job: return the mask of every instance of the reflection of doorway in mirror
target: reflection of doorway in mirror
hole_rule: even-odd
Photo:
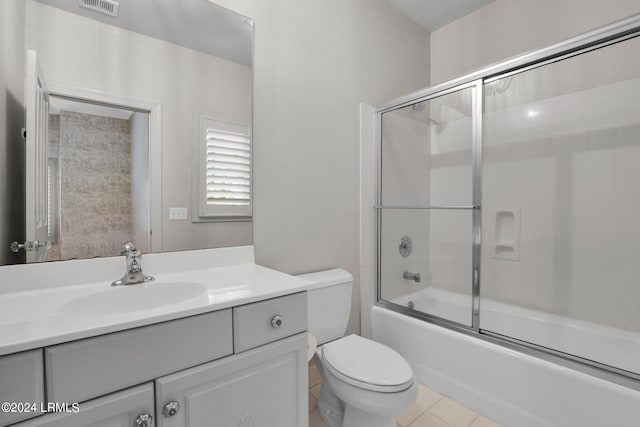
[[[62,98],[52,97],[52,113],[49,117],[49,150],[48,169],[49,183],[48,196],[49,238],[53,243],[48,259],[55,260],[120,255],[120,247],[123,241],[134,241],[142,251],[148,251],[149,217],[148,213],[149,175],[149,117],[146,113]]]

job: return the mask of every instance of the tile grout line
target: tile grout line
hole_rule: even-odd
[[[418,404],[415,404],[411,407],[417,407],[423,410],[417,414],[417,416],[407,423],[404,427],[408,427],[412,424],[425,413],[427,412],[427,409]],[[398,423],[398,418],[406,413],[406,412],[402,414],[401,414],[396,417],[396,424],[402,425],[399,421]]]
[[[439,398],[434,402],[427,408],[426,409],[427,411],[434,407],[434,406],[445,398],[444,394],[443,396],[442,394],[440,398]]]
[[[449,427],[454,427],[440,417],[434,414],[427,410],[424,412],[418,417],[405,427],[411,427],[412,425],[413,424],[426,413],[427,413],[432,417],[443,423],[445,425]],[[464,426],[467,427],[469,426]]]
[[[452,425],[445,420],[435,414],[431,412],[429,412],[430,415],[438,420],[442,422],[446,425],[452,427],[453,427]]]
[[[470,427],[480,416],[480,414],[476,412],[476,415],[466,427]]]

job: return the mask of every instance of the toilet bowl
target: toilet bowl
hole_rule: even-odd
[[[331,427],[396,427],[395,417],[410,408],[417,398],[417,386],[411,367],[401,355],[387,346],[356,335],[342,336],[346,328],[350,309],[352,281],[352,276],[344,270],[337,269],[298,276],[311,282],[308,290],[309,332],[315,335],[320,346],[315,351],[314,359],[323,380],[318,405],[318,411],[325,422]]]
[[[321,395],[318,404],[320,414],[330,427],[396,427],[395,417],[410,408],[417,398],[417,385],[411,368],[402,356],[388,347],[376,342],[355,335],[351,335],[323,345],[316,352],[315,360],[323,379]]]

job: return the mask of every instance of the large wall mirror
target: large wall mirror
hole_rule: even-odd
[[[25,5],[25,56],[27,81],[31,59],[37,63],[38,74],[46,84],[47,119],[34,121],[47,129],[32,131],[26,113],[27,138],[46,131],[46,158],[36,161],[35,171],[24,166],[25,191],[0,209],[13,211],[0,216],[11,220],[9,240],[17,240],[17,253],[7,249],[12,241],[1,241],[0,264],[77,259],[119,255],[122,242],[131,241],[144,252],[172,251],[252,244],[251,166],[253,20],[204,0],[26,0]],[[28,221],[35,221],[46,236],[45,255],[29,257]],[[35,191],[36,207],[29,203],[30,191]],[[25,89],[25,108],[29,108],[29,89]],[[12,135],[6,144],[18,143]],[[24,155],[28,164],[30,153],[28,147]],[[36,190],[30,189],[30,181],[36,181]]]

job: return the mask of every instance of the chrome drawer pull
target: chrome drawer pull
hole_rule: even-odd
[[[271,320],[271,324],[273,328],[278,328],[283,325],[283,320],[282,316],[278,315],[275,315]]]
[[[153,417],[148,413],[144,413],[146,414],[140,414],[135,420],[133,424],[134,427],[152,427]]]
[[[171,401],[165,405],[162,412],[164,417],[167,418],[171,417],[175,415],[176,415],[180,408],[180,404],[176,401]]]

